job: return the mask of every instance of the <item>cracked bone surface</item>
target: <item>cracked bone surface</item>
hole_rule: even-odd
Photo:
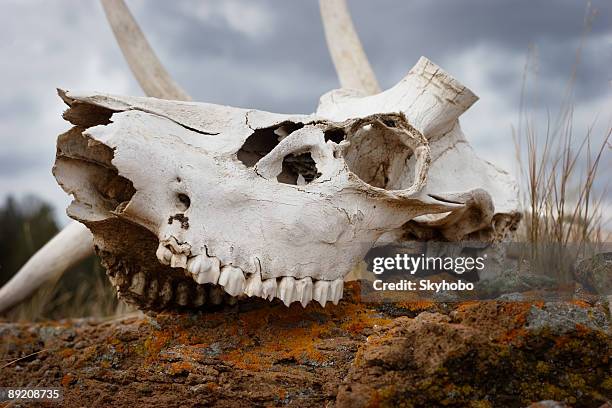
[[[507,174],[476,156],[460,130],[457,118],[478,98],[430,61],[422,57],[406,78],[391,89],[372,96],[360,96],[342,89],[324,95],[315,115],[287,115],[201,103],[59,91],[69,108],[63,116],[75,126],[59,137],[54,174],[64,190],[75,197],[67,213],[92,231],[96,248],[120,297],[142,308],[196,307],[220,304],[224,298],[248,297],[277,298],[286,304],[337,303],[342,295],[343,278],[385,234],[431,235],[457,241],[476,233],[488,240],[498,239],[500,231],[494,229],[494,217],[511,217],[518,208],[514,183]]]

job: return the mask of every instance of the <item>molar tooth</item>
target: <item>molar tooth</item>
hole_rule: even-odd
[[[158,283],[157,279],[153,279],[150,283],[147,294],[149,299],[152,301],[156,299],[158,295]]]
[[[200,255],[200,257],[201,261],[199,271],[196,273],[201,274],[207,272],[213,265],[213,260],[205,254]]]
[[[169,238],[163,241],[165,245],[169,245],[174,253],[183,253],[187,254],[190,252],[191,246],[191,245],[185,242],[183,243],[179,243],[176,238],[177,237],[171,236]]]
[[[173,268],[186,268],[187,266],[187,255],[186,255],[182,253],[178,254],[173,254],[170,262],[170,266]]]
[[[220,273],[220,263],[218,258],[214,257],[209,258],[203,255],[202,264],[199,273],[196,278],[196,282],[200,284],[210,283],[215,284],[218,282]],[[204,269],[205,266],[209,266],[205,270]]]
[[[342,277],[331,282],[331,299],[328,299],[332,301],[334,305],[337,305],[340,299],[342,298],[343,294],[343,285],[344,281]]]
[[[166,305],[172,298],[173,293],[172,288],[171,282],[167,279],[163,286],[161,292],[162,305]]]
[[[144,294],[144,290],[146,285],[146,277],[144,273],[142,272],[138,272],[132,276],[131,284],[129,290],[132,292],[142,296]]]
[[[183,282],[182,282],[178,284],[177,289],[177,303],[181,306],[185,306],[188,304],[189,296],[189,290],[187,284]]]
[[[169,265],[172,257],[172,251],[165,246],[164,244],[160,243],[156,252],[156,255],[158,259],[161,263],[165,265]]]
[[[221,270],[219,278],[219,285],[223,286],[226,292],[232,296],[237,296],[244,292],[245,284],[245,280],[243,272],[241,269],[230,265],[225,265]]]
[[[313,285],[311,277],[306,277],[295,281],[295,290],[296,300],[300,301],[302,307],[306,307],[307,304],[312,300],[313,292]]]
[[[219,286],[215,285],[210,288],[209,295],[210,302],[214,305],[218,305],[222,303],[224,292],[224,290]]]
[[[204,258],[200,255],[196,255],[196,256],[189,258],[187,262],[187,268],[190,274],[195,275],[199,275],[202,264],[202,258]]]
[[[203,305],[205,303],[206,299],[206,293],[205,286],[201,285],[197,285],[196,290],[196,295],[194,300],[193,303],[194,306],[199,307]]]
[[[331,281],[319,280],[314,283],[313,290],[313,299],[321,304],[321,306],[325,307],[326,301],[331,299]]]
[[[246,282],[244,293],[250,297],[256,296],[258,297],[262,297],[262,282],[260,273],[257,272],[250,275]]]
[[[268,278],[270,279],[263,280],[261,288],[261,297],[270,301],[272,301],[276,295],[277,293],[277,283],[276,278]]]
[[[281,280],[278,286],[277,291],[277,297],[281,299],[286,306],[289,306],[294,300],[298,300],[296,295],[295,286],[295,280],[293,277],[285,276]]]

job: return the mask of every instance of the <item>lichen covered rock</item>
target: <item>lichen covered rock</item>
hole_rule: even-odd
[[[2,357],[7,363],[0,373],[0,386],[63,386],[65,406],[242,406],[356,407],[363,406],[428,406],[524,407],[538,401],[553,400],[574,407],[598,407],[610,399],[612,388],[610,372],[610,333],[599,323],[588,324],[580,318],[592,316],[596,322],[610,319],[596,306],[583,302],[553,306],[542,303],[478,302],[451,304],[425,302],[376,305],[360,303],[356,285],[349,285],[344,299],[338,305],[324,308],[313,304],[304,309],[298,304],[288,308],[279,303],[238,304],[228,309],[208,313],[136,315],[113,321],[87,319],[39,323],[0,323]],[[568,322],[558,331],[558,315],[579,316],[572,327]]]

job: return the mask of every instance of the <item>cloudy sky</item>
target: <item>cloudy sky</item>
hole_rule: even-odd
[[[533,54],[528,67],[529,110],[538,116],[555,115],[564,96],[579,47],[582,53],[573,90],[575,134],[580,135],[596,120],[596,131],[602,134],[612,123],[612,1],[594,0],[591,7],[597,12],[591,24],[585,24],[586,0],[348,0],[356,27],[383,89],[397,83],[422,55],[427,56],[479,95],[481,100],[462,116],[463,129],[480,155],[514,172],[515,163],[511,127],[518,123],[521,88],[528,54]],[[156,52],[174,77],[196,100],[287,113],[308,113],[314,111],[320,94],[339,86],[326,48],[317,1],[202,0],[198,1],[126,0]],[[68,128],[60,117],[64,107],[54,90],[58,87],[71,90],[94,90],[118,94],[143,95],[119,52],[98,0],[0,0],[0,201],[10,194],[20,196],[33,193],[57,206],[58,220],[65,222],[64,208],[70,202],[51,175],[56,135]]]

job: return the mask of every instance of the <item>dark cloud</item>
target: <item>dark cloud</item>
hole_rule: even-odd
[[[404,1],[387,0],[377,1],[358,0],[349,2],[356,25],[375,69],[384,85],[389,86],[398,81],[397,72],[406,72],[422,54],[435,61],[449,61],[447,69],[452,71],[452,56],[480,44],[488,44],[491,48],[527,55],[529,45],[539,45],[539,66],[546,75],[561,79],[569,76],[581,35],[586,31],[585,15],[588,3],[574,0],[550,1],[539,0],[497,1],[484,0]],[[142,10],[142,21],[160,37],[174,60],[197,62],[196,66],[205,68],[206,60],[225,59],[249,69],[249,74],[228,83],[215,81],[214,87],[224,85],[228,99],[250,86],[255,88],[260,72],[289,76],[300,74],[299,70],[290,70],[290,66],[297,66],[310,75],[312,94],[291,99],[297,104],[299,99],[309,99],[325,90],[323,86],[336,79],[325,45],[317,2],[292,2],[264,1],[256,3],[273,13],[273,26],[268,34],[256,37],[230,30],[220,19],[211,19],[204,22],[190,11],[193,2],[163,2],[161,7],[149,5]],[[605,67],[612,66],[612,53],[608,50],[594,50],[587,47],[582,58],[577,96],[587,98],[607,91],[601,84],[610,79]],[[592,22],[588,38],[597,39],[612,33],[612,2],[601,0],[593,2],[592,9],[599,11]],[[187,81],[196,85],[196,91],[206,97],[206,81],[195,82],[193,73]],[[266,96],[260,95],[250,103],[260,103]],[[283,104],[282,108],[291,110],[291,106]],[[475,70],[481,61],[474,61]],[[522,74],[516,71],[514,80]]]

